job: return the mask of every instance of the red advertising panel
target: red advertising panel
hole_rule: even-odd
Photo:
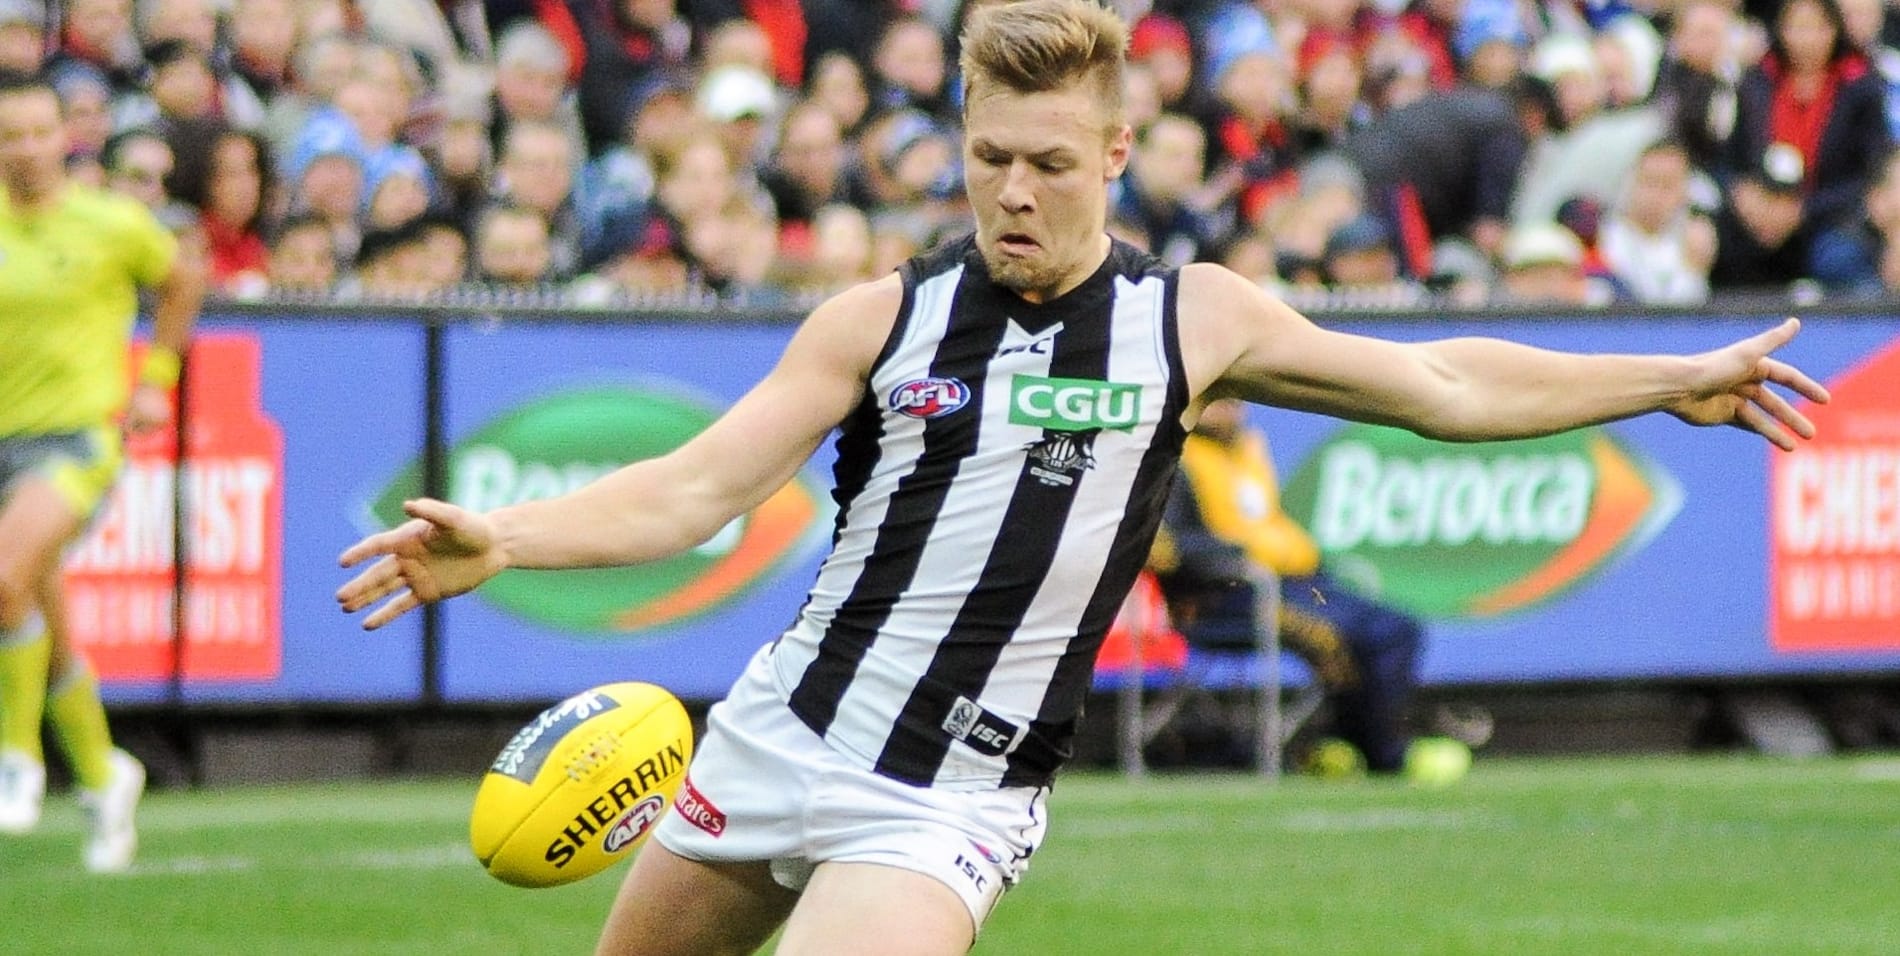
[[[182,470],[177,467],[174,435],[169,428],[128,442],[124,472],[85,540],[69,557],[67,571],[68,621],[75,643],[84,648],[102,679],[136,680],[168,678],[172,670],[174,487],[183,487],[187,567],[182,674],[189,680],[246,680],[275,678],[281,669],[282,479],[283,435],[261,406],[261,349],[254,334],[206,334],[195,341],[190,359],[191,417],[187,430],[189,454]]]
[[[1806,407],[1820,435],[1794,453],[1773,455],[1771,467],[1771,643],[1777,651],[1900,649],[1900,340],[1894,340],[1870,358],[1830,381],[1831,404]]]

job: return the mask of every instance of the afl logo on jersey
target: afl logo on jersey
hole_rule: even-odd
[[[970,389],[958,379],[933,377],[912,380],[895,387],[890,396],[889,403],[892,410],[907,416],[920,419],[938,418],[960,410],[970,399]]]

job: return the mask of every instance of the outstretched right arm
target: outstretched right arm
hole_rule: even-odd
[[[893,327],[903,291],[896,275],[848,291],[818,307],[794,336],[774,370],[702,433],[667,455],[630,464],[566,495],[476,514],[440,501],[421,500],[404,503],[412,520],[394,529],[366,537],[341,555],[345,567],[376,556],[381,558],[337,592],[343,610],[353,612],[394,595],[363,622],[375,628],[421,604],[464,593],[506,568],[571,568],[637,564],[667,557],[704,542],[735,517],[754,508],[787,482],[860,400],[871,368]]]

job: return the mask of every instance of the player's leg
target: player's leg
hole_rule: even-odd
[[[597,948],[597,956],[741,956],[755,952],[787,918],[799,896],[775,882],[766,863],[712,864],[686,859],[652,839],[640,851],[617,896]]]
[[[818,865],[791,916],[776,952],[780,956],[953,956],[967,952],[973,944],[976,929],[971,912],[960,895],[935,878],[909,869],[868,863],[833,862]]]
[[[74,647],[66,621],[63,576],[57,564],[43,577],[38,594],[51,648],[47,685],[46,718],[75,778],[78,799],[90,818],[91,830],[84,854],[85,866],[93,872],[119,872],[129,868],[136,851],[135,810],[144,790],[145,770],[136,758],[114,746],[103,706],[98,681],[83,652]]]
[[[0,832],[23,833],[36,826],[44,791],[45,773],[40,737],[51,646],[39,612],[37,596],[39,583],[47,568],[56,565],[60,545],[78,528],[78,520],[60,491],[49,481],[31,472],[15,476],[0,500]]]

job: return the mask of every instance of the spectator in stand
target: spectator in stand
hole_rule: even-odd
[[[1375,216],[1362,213],[1335,229],[1327,240],[1322,261],[1322,270],[1326,284],[1337,290],[1363,296],[1375,296],[1378,303],[1390,306],[1414,305],[1424,300],[1424,286],[1401,275],[1399,260],[1389,227]]]
[[[1460,66],[1460,76],[1471,85],[1502,91],[1509,91],[1522,73],[1524,55],[1530,40],[1517,4],[1503,0],[1469,0],[1451,36],[1451,48]]]
[[[1162,111],[1185,115],[1205,124],[1212,122],[1214,111],[1212,101],[1196,82],[1193,42],[1187,27],[1174,17],[1152,11],[1137,22],[1130,35],[1129,65],[1143,67],[1152,75]]]
[[[111,90],[103,75],[87,64],[70,62],[48,76],[60,99],[62,117],[69,144],[69,160],[90,160],[93,168],[103,169],[97,165],[106,141],[112,133]],[[89,184],[103,185],[103,178]]]
[[[269,288],[272,292],[309,295],[327,294],[334,288],[337,278],[337,258],[334,240],[329,224],[320,217],[307,213],[289,217],[280,226],[269,252],[268,265]]]
[[[567,133],[553,123],[529,121],[515,124],[504,146],[497,168],[494,197],[533,210],[549,222],[552,247],[551,276],[557,279],[574,276],[580,261],[580,225],[571,195],[577,157]]]
[[[1533,73],[1553,88],[1558,111],[1549,126],[1532,142],[1519,173],[1510,215],[1514,224],[1551,221],[1564,200],[1585,196],[1605,206],[1615,201],[1643,149],[1663,135],[1667,126],[1660,111],[1643,106],[1609,110],[1604,76],[1591,41],[1577,35],[1557,35],[1543,40],[1533,53]]]
[[[750,175],[757,166],[769,159],[771,143],[767,131],[780,115],[777,94],[768,75],[752,67],[731,65],[719,67],[705,74],[696,92],[695,101],[698,113],[714,127],[737,168]]]
[[[1676,12],[1655,88],[1655,100],[1668,120],[1672,138],[1679,140],[1688,152],[1693,167],[1706,172],[1720,168],[1723,148],[1734,128],[1737,83],[1741,73],[1741,51],[1736,39],[1742,25],[1727,0],[1687,0]]]
[[[810,72],[809,97],[833,114],[847,139],[856,139],[868,119],[870,99],[863,73],[856,61],[841,53],[827,53],[817,61]]]
[[[1608,303],[1613,295],[1604,284],[1592,281],[1585,271],[1585,251],[1581,241],[1564,226],[1546,222],[1515,226],[1505,238],[1501,257],[1504,271],[1496,291],[1497,304],[1517,307],[1547,309],[1598,307]]]
[[[1124,116],[1133,133],[1138,136],[1145,132],[1148,126],[1164,112],[1153,71],[1141,64],[1131,63],[1124,72],[1123,99]]]
[[[1283,58],[1269,46],[1234,50],[1219,61],[1216,84],[1220,110],[1209,137],[1210,182],[1218,196],[1233,198],[1242,223],[1258,223],[1269,205],[1295,188],[1296,146],[1289,121],[1295,105]]]
[[[1640,157],[1620,201],[1602,224],[1597,245],[1606,266],[1629,289],[1635,300],[1647,304],[1698,304],[1708,299],[1709,275],[1717,249],[1714,223],[1691,208],[1690,185],[1693,172],[1687,150],[1680,142],[1665,140],[1648,147]]]
[[[1821,232],[1815,239],[1811,255],[1810,273],[1828,292],[1860,298],[1874,297],[1900,291],[1900,151],[1895,151],[1882,163],[1881,172],[1867,192],[1862,214]]]
[[[137,129],[116,133],[107,140],[101,156],[109,189],[136,199],[152,210],[162,224],[177,234],[195,229],[197,216],[191,208],[175,201],[165,188],[165,181],[174,175],[175,159],[167,142],[151,130]]]
[[[522,207],[498,204],[488,208],[482,215],[477,226],[475,240],[475,273],[477,281],[492,285],[519,289],[543,286],[550,279],[551,247],[547,222],[538,213]]]
[[[236,0],[232,7],[229,23],[231,73],[264,108],[263,128],[273,133],[283,128],[279,101],[292,91],[292,65],[298,50],[297,22],[291,0]]]
[[[774,71],[775,61],[772,42],[766,30],[757,23],[740,16],[724,20],[699,34],[700,58],[700,71],[710,73],[723,67],[736,66],[755,71],[765,76],[769,85],[777,82]]]
[[[550,32],[567,46],[583,134],[590,155],[607,150],[627,128],[640,91],[657,75],[685,67],[692,37],[686,21],[679,17],[673,0],[558,0],[532,4]]]
[[[954,124],[960,120],[956,103],[949,87],[943,35],[925,19],[915,16],[902,16],[893,20],[885,29],[878,43],[873,61],[874,83],[871,108],[878,114],[904,110],[919,110],[938,124]]]
[[[1350,39],[1327,33],[1308,34],[1301,45],[1297,63],[1299,97],[1302,106],[1295,123],[1296,154],[1304,156],[1341,147],[1352,132],[1370,122],[1371,113],[1361,100],[1362,74],[1359,56]]]
[[[567,83],[571,65],[568,52],[542,24],[536,21],[522,20],[508,25],[496,42],[494,88],[491,105],[490,139],[497,154],[514,123],[525,121],[550,123],[571,130],[576,142],[580,141],[579,119],[568,93]]]
[[[426,213],[417,219],[422,232],[428,263],[427,279],[437,288],[450,289],[463,284],[467,279],[469,260],[467,239],[457,221],[438,213]]]
[[[1396,18],[1395,29],[1386,33],[1381,39],[1381,46],[1391,41],[1419,56],[1420,76],[1428,90],[1448,91],[1458,84],[1458,60],[1454,56],[1454,40],[1464,19],[1468,0],[1412,0]],[[1369,51],[1369,61],[1378,59],[1380,50]]]
[[[1592,40],[1599,67],[1603,74],[1607,108],[1617,110],[1639,106],[1651,101],[1663,52],[1663,40],[1646,18],[1632,14],[1616,17]]]
[[[1165,113],[1138,136],[1128,168],[1118,182],[1111,185],[1110,212],[1143,234],[1148,251],[1176,267],[1201,260],[1220,244],[1233,227],[1233,209],[1206,194],[1200,177],[1205,163],[1205,133],[1191,118]]]
[[[1889,137],[1900,141],[1900,50],[1882,40],[1884,29],[1891,16],[1886,0],[1840,0],[1845,26],[1850,39],[1868,56],[1886,88],[1885,104]]]
[[[390,229],[424,214],[431,207],[432,177],[426,162],[418,152],[406,146],[399,146],[386,150],[375,159],[365,172],[362,218],[367,229]]]
[[[1727,205],[1718,220],[1719,248],[1713,279],[1719,287],[1790,282],[1804,275],[1813,234],[1852,217],[1892,140],[1887,127],[1884,83],[1848,36],[1838,0],[1785,0],[1775,21],[1769,53],[1745,75],[1739,88],[1736,127],[1726,152]]]
[[[874,279],[872,233],[868,218],[856,207],[843,203],[830,203],[817,210],[811,223],[816,254],[812,259],[803,286],[816,292],[829,294],[858,283]]]
[[[273,166],[267,144],[261,134],[231,130],[220,135],[211,148],[208,174],[183,198],[199,209],[199,221],[204,233],[212,289],[228,294],[246,296],[258,294],[268,283],[268,249],[262,237],[268,207],[265,175]]]
[[[205,61],[206,54],[183,40],[164,40],[147,52],[151,63],[150,104],[155,111],[136,125],[149,126],[165,137],[176,159],[176,170],[166,187],[175,196],[185,196],[202,180],[208,170],[212,145],[230,125],[218,114],[216,81]]]
[[[876,121],[862,139],[860,162],[854,167],[853,191],[859,205],[874,209],[899,209],[919,206],[955,195],[961,184],[953,135],[923,112],[906,110],[888,114]]]
[[[815,217],[820,209],[847,200],[846,162],[847,154],[835,116],[816,102],[808,100],[794,106],[785,116],[773,163],[762,175],[763,184],[773,202],[780,229],[780,254],[801,262],[823,254],[823,246],[816,241]]]
[[[1503,235],[1510,198],[1526,148],[1524,133],[1512,101],[1496,91],[1468,88],[1427,97],[1389,111],[1349,139],[1345,153],[1364,174],[1368,207],[1394,226],[1407,275],[1429,275],[1433,245],[1448,238],[1465,238],[1489,254],[1495,253]]]
[[[492,111],[486,91],[459,80],[456,87],[446,91],[441,135],[424,149],[435,181],[434,204],[458,225],[471,222],[486,203],[494,166],[495,152],[488,133],[488,126]]]
[[[428,261],[429,251],[421,223],[413,221],[392,229],[367,231],[363,236],[356,258],[355,274],[345,279],[337,288],[338,297],[345,300],[358,298],[374,300],[412,300],[424,297],[442,289],[432,278],[432,271]]]
[[[37,74],[45,61],[46,12],[40,0],[0,0],[0,70],[25,75]]]
[[[141,92],[147,67],[133,28],[131,0],[71,0],[66,5],[54,64],[77,61],[92,65],[105,75],[116,96],[137,94]]]

